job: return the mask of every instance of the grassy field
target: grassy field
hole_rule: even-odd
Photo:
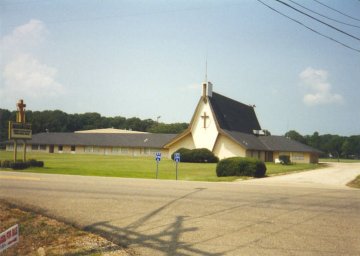
[[[154,179],[156,176],[156,162],[153,157],[133,157],[105,155],[55,154],[33,153],[29,153],[27,159],[35,158],[33,159],[44,161],[46,167],[42,168],[29,168],[21,172],[31,172],[57,174],[85,175],[96,176],[125,177],[132,178],[147,178]],[[217,177],[215,172],[216,168],[216,164],[179,163],[178,168],[178,179],[182,180],[203,181],[232,181],[240,178],[238,177]],[[308,164],[296,164],[288,166],[270,163],[266,163],[268,176],[313,169],[322,167],[324,165]],[[158,179],[176,179],[175,168],[175,163],[171,160],[163,158],[159,164],[159,170]],[[12,159],[12,152],[8,152],[0,151],[0,160]]]

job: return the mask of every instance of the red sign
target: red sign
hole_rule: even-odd
[[[18,224],[16,224],[0,234],[0,252],[1,252],[12,246],[18,242],[19,242],[19,229]]]

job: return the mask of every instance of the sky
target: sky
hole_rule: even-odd
[[[290,130],[295,130],[304,135],[311,135],[316,131],[322,134],[359,135],[360,129],[360,0],[354,0],[291,0],[281,0],[339,30],[316,21],[275,0],[201,1],[180,1],[52,0],[0,0],[0,108],[15,110],[18,99],[24,99],[28,110],[37,111],[59,109],[68,113],[97,112],[104,116],[138,117],[142,119],[152,119],[167,123],[190,121],[201,94],[201,86],[206,76],[213,84],[213,91],[245,104],[254,105],[261,127],[279,136]],[[300,4],[309,9],[347,24],[341,24],[310,12],[295,4]],[[269,8],[265,4],[298,21],[301,25]],[[355,49],[350,49],[317,33],[322,34]],[[321,2],[334,9],[326,8]]]

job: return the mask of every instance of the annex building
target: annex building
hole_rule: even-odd
[[[28,142],[27,148],[28,152],[68,153],[79,154],[104,154],[138,156],[152,156],[157,152],[161,152],[164,157],[168,157],[179,148],[207,148],[221,159],[236,156],[257,158],[267,162],[274,162],[281,155],[288,155],[292,162],[305,163],[317,163],[320,151],[282,136],[266,135],[260,125],[253,107],[229,98],[212,91],[213,85],[209,82],[205,82],[202,88],[202,93],[188,128],[182,134],[156,134],[113,129],[105,129],[82,131],[71,133],[46,133],[34,134]],[[7,143],[6,150],[13,150],[13,144]]]

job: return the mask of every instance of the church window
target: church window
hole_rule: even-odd
[[[292,160],[304,160],[304,153],[292,153]]]
[[[93,147],[91,146],[86,146],[84,149],[84,151],[89,153],[92,152],[93,152]]]

